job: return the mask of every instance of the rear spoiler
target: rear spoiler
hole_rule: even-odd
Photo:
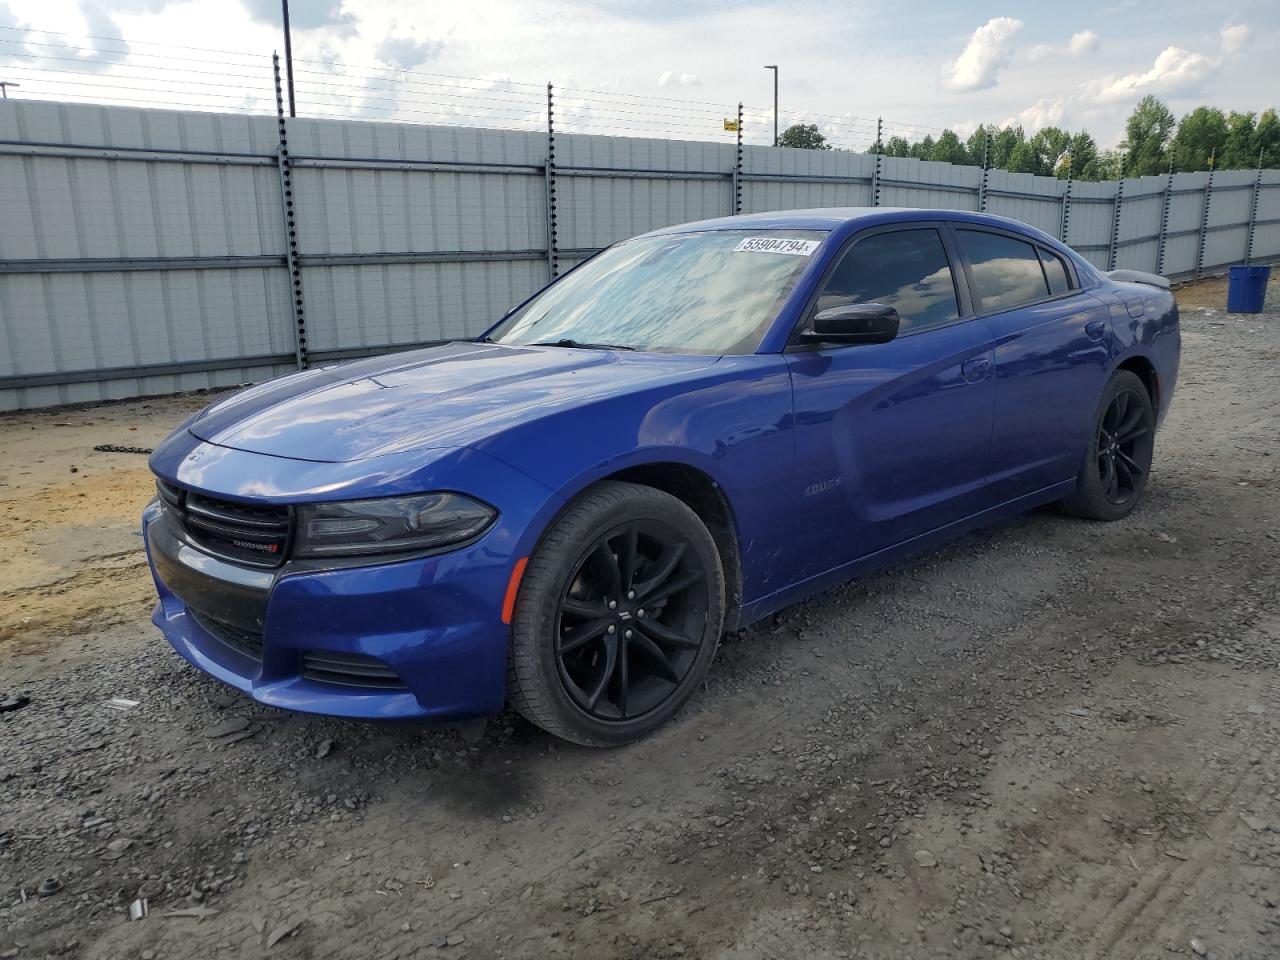
[[[1138,283],[1162,289],[1170,289],[1172,283],[1166,278],[1159,275],[1135,270],[1121,269],[1104,273],[1108,279],[1119,282]]]

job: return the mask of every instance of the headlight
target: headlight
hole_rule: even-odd
[[[297,557],[337,556],[427,550],[468,540],[486,529],[498,515],[493,508],[463,495],[452,493],[435,493],[409,497],[301,505],[298,509],[298,537],[294,552]]]

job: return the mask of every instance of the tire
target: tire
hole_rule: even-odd
[[[508,694],[511,705],[532,723],[565,740],[588,746],[618,746],[646,736],[677,713],[699,687],[714,658],[724,619],[725,589],[721,560],[713,538],[698,516],[685,503],[653,487],[608,481],[583,493],[554,521],[531,556],[520,585],[512,621],[508,665]]]
[[[1065,511],[1073,516],[1100,521],[1114,521],[1127,516],[1139,502],[1148,482],[1154,447],[1155,411],[1145,384],[1138,376],[1128,370],[1120,370],[1109,380],[1101,400],[1086,455],[1079,472],[1076,492],[1061,503]]]

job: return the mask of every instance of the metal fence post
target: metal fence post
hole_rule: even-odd
[[[1114,270],[1116,266],[1117,251],[1118,245],[1123,197],[1124,179],[1122,170],[1122,176],[1117,182],[1117,188],[1113,212],[1113,219],[1108,256],[1108,271]]]
[[[1168,226],[1171,203],[1173,173],[1171,169],[1167,174],[1166,183],[1163,193],[1158,238],[1156,274],[1163,275],[1165,262]]]
[[[736,156],[732,179],[733,195],[733,215],[740,215],[743,211],[743,202],[742,177],[744,155],[742,130],[743,118],[743,105],[740,101],[737,106]]]
[[[979,212],[987,212],[987,198],[989,183],[989,150],[990,136],[985,125],[982,130],[984,134],[982,160],[982,174],[979,189]]]
[[[295,339],[295,358],[298,369],[307,369],[309,364],[302,274],[298,251],[296,212],[293,196],[291,162],[289,158],[287,133],[280,68],[280,59],[278,53],[273,53],[273,69],[277,108],[278,130],[277,164],[280,181],[283,218],[285,227],[286,257]]]
[[[1073,183],[1073,156],[1069,151],[1066,156],[1067,174],[1065,188],[1062,196],[1060,216],[1059,239],[1064,243],[1068,243],[1068,238],[1070,226],[1070,208]]]
[[[545,164],[547,239],[547,260],[550,280],[556,279],[559,273],[558,252],[557,209],[557,183],[555,173],[555,149],[553,85],[548,81],[547,88],[547,151]]]
[[[883,158],[883,154],[877,149],[875,156],[875,163],[873,171],[872,184],[872,206],[879,206],[881,188],[880,184]],[[876,141],[878,145],[881,141],[882,127],[882,118],[877,118],[877,136]]]
[[[1252,259],[1257,218],[1260,202],[1260,197],[1262,186],[1262,149],[1259,153],[1259,162],[1255,177],[1252,201],[1249,218],[1244,264],[1248,265]]]
[[[1208,178],[1205,185],[1202,208],[1202,215],[1199,236],[1197,258],[1194,273],[1194,279],[1200,279],[1203,268],[1207,241],[1208,224],[1212,195],[1212,189],[1215,170],[1212,166],[1209,171]]]

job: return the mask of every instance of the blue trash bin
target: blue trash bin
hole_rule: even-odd
[[[1227,303],[1227,312],[1232,313],[1258,313],[1262,311],[1271,270],[1270,266],[1230,266],[1229,271],[1229,281]]]

